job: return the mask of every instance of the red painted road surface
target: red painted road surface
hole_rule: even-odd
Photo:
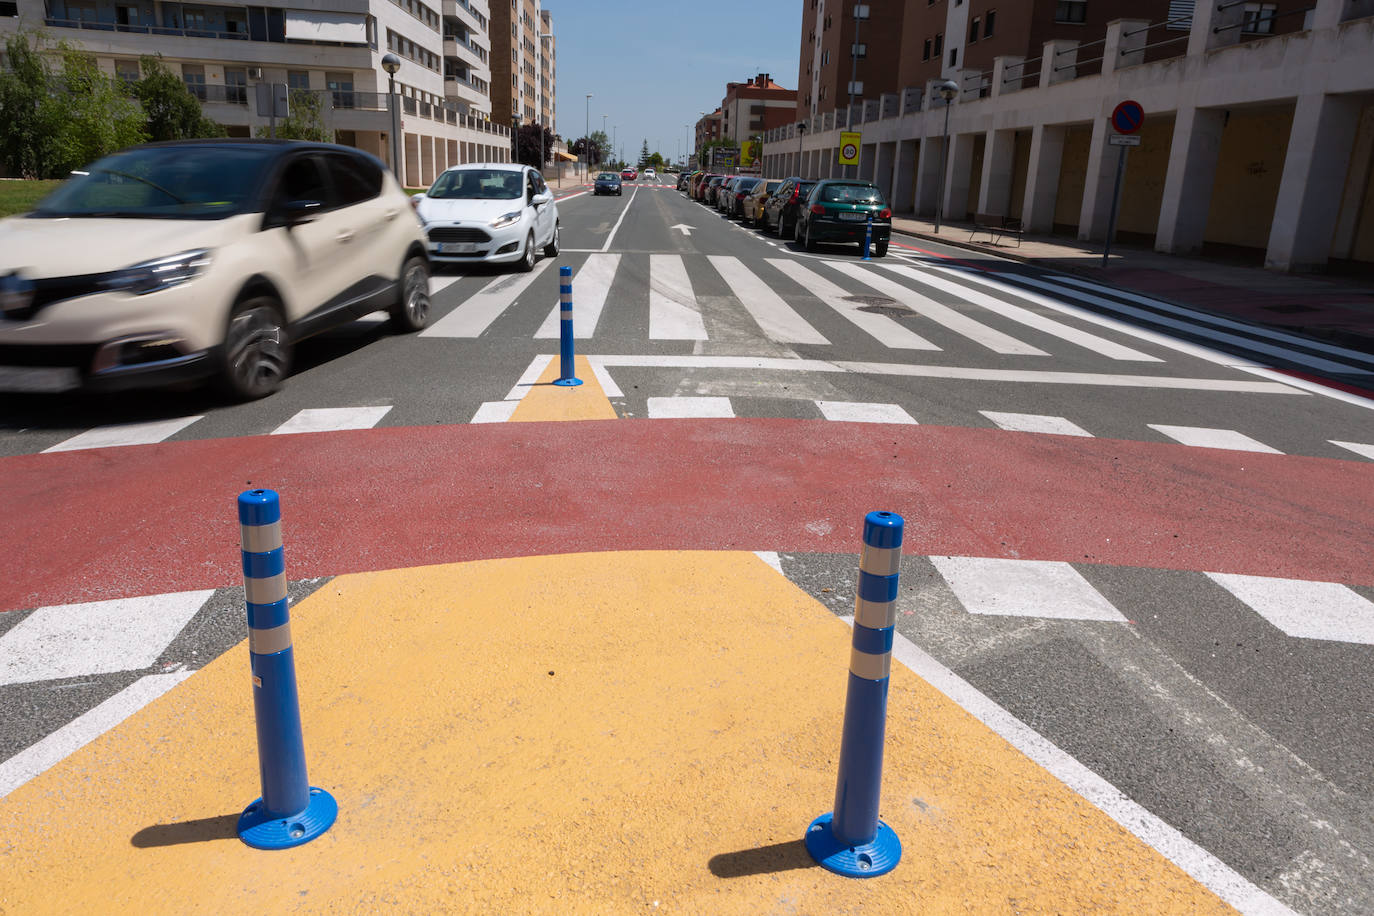
[[[1005,557],[1227,572],[1367,584],[1374,527],[1374,463],[977,429],[762,419],[634,420],[415,427],[180,442],[0,459],[5,511],[0,610],[242,584],[235,498],[244,488],[271,487],[281,493],[289,579],[485,558],[620,549],[729,549],[853,553],[865,511],[888,508],[906,516],[908,553]]]

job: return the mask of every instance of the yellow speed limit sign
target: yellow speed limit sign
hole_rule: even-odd
[[[842,165],[859,165],[861,132],[841,132],[838,163]]]

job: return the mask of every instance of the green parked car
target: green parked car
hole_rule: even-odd
[[[855,179],[818,181],[803,205],[798,207],[794,239],[808,251],[815,251],[818,242],[856,242],[862,248],[870,214],[872,218],[871,255],[880,258],[887,253],[891,230],[891,210],[880,189],[871,182]]]

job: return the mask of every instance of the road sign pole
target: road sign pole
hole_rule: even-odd
[[[1121,197],[1127,151],[1128,146],[1120,145],[1114,190],[1103,254],[1102,268],[1106,269],[1111,246],[1116,227],[1120,197]]]

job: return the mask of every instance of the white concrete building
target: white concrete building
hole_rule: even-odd
[[[364,149],[391,163],[389,82],[380,60],[390,51],[403,60],[394,82],[401,111],[401,178],[406,186],[425,186],[449,164],[473,161],[510,161],[510,128],[491,121],[487,0],[263,0],[255,6],[163,0],[16,0],[16,16],[0,18],[0,35],[41,28],[50,39],[67,41],[92,53],[106,73],[133,80],[140,77],[140,56],[157,56],[203,101],[206,116],[226,126],[232,136],[248,136],[269,120],[256,111],[254,86],[274,82],[314,93],[321,99],[324,122],[341,143]]]
[[[953,78],[964,90],[948,108],[928,84],[782,127],[765,134],[765,175],[842,175],[837,156],[841,129],[862,132],[860,175],[878,182],[900,212],[959,219],[978,213],[1017,216],[1031,232],[1071,232],[1084,241],[1102,240],[1106,234],[1119,148],[1110,144],[1112,110],[1123,100],[1138,100],[1145,112],[1140,146],[1129,149],[1117,236],[1152,244],[1159,251],[1190,254],[1206,247],[1252,252],[1275,270],[1322,270],[1331,262],[1374,263],[1374,0],[1316,0],[1302,30],[1271,36],[1243,32],[1246,3],[1196,0],[1190,31],[1168,37],[1160,23],[1126,19],[1110,22],[1105,35],[1047,42],[1039,59],[997,57],[989,72],[959,71]],[[1177,56],[1146,62],[1144,54],[1163,45],[1177,50]],[[1078,77],[1077,66],[1100,64],[1100,72]],[[947,155],[941,197],[941,153]]]

